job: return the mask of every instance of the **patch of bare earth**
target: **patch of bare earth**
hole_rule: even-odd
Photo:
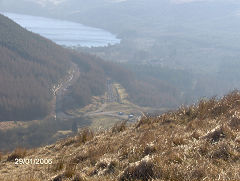
[[[24,124],[23,122],[7,121],[5,122],[0,122],[0,130],[6,130],[15,128],[21,126],[25,125]]]

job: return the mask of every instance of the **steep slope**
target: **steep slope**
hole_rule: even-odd
[[[63,112],[70,109],[83,107],[92,102],[92,96],[104,95],[108,78],[115,79],[122,76],[127,82],[129,73],[120,67],[89,55],[72,51],[59,46],[48,40],[26,30],[7,18],[0,15],[0,86],[0,119],[1,123],[0,130],[0,150],[12,150],[20,145],[26,147],[34,147],[55,142],[59,137],[56,135],[59,130],[65,131],[70,130],[73,120],[67,120]],[[89,125],[91,121],[83,119],[80,115],[74,115],[70,118],[80,121],[80,125]]]
[[[115,126],[111,130],[94,135],[90,130],[83,130],[77,136],[60,141],[52,145],[32,150],[17,149],[13,153],[2,155],[0,171],[0,178],[12,180],[16,179],[25,180],[29,179],[40,180],[151,180],[240,180],[239,166],[240,160],[240,93],[236,91],[220,99],[201,100],[197,105],[186,107],[182,107],[177,110],[160,115],[143,117],[137,124],[129,126],[123,123]],[[37,165],[24,163],[16,165],[14,162],[14,158],[37,159],[51,159],[53,164],[43,164]]]
[[[40,36],[27,31],[9,19],[1,15],[0,16],[0,52],[1,56],[0,63],[0,83],[1,87],[0,92],[0,121],[15,120],[28,120],[40,118],[47,115],[49,111],[49,103],[52,97],[51,92],[53,85],[58,83],[59,80],[65,76],[70,66],[70,59],[67,51],[48,40],[41,37]]]
[[[108,64],[108,63],[87,54],[79,53],[63,48],[48,40],[26,30],[4,16],[0,15],[0,52],[1,56],[0,63],[0,121],[19,120],[23,121],[43,118],[50,113],[51,109],[53,109],[51,103],[54,93],[54,87],[56,87],[64,81],[73,68],[73,63],[77,66],[80,71],[80,75],[73,85],[69,86],[67,99],[62,107],[68,108],[74,106],[84,106],[90,103],[92,96],[104,94],[107,77],[111,77],[115,71],[120,73],[124,71],[115,66]]]

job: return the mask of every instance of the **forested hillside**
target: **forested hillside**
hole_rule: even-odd
[[[78,66],[80,73],[78,80],[67,89],[67,95],[63,98],[62,109],[66,110],[75,106],[82,107],[90,103],[92,96],[104,95],[107,77],[113,79],[127,86],[129,82],[134,81],[129,72],[117,65],[113,63],[106,62],[94,56],[87,54],[79,53],[63,48],[48,40],[26,30],[4,16],[0,15],[0,65],[0,121],[7,121],[11,120],[18,121],[25,121],[43,118],[49,114],[53,108],[51,104],[53,97],[53,86],[59,84],[66,76],[73,63]]]
[[[151,77],[144,77],[138,78],[138,76],[123,64],[119,64],[102,60],[102,59],[97,56],[81,53],[81,57],[79,60],[79,54],[73,57],[73,61],[79,65],[81,72],[81,76],[76,84],[73,86],[71,91],[69,91],[69,97],[72,97],[72,101],[66,100],[65,107],[70,108],[67,106],[73,106],[77,104],[83,106],[89,104],[91,100],[89,94],[97,96],[103,94],[105,90],[106,79],[107,77],[121,84],[126,90],[128,94],[128,99],[134,103],[140,106],[160,107],[171,108],[176,107],[180,102],[180,97],[175,87],[165,81],[158,80]]]
[[[17,120],[31,120],[41,118],[47,115],[51,111],[50,104],[53,97],[52,89],[54,85],[58,84],[60,80],[66,76],[73,62],[77,64],[81,73],[77,81],[68,91],[68,95],[63,105],[66,109],[73,106],[84,106],[90,102],[93,95],[99,95],[104,94],[107,76],[112,76],[108,73],[111,68],[114,73],[114,67],[110,66],[106,66],[108,63],[86,54],[80,54],[63,48],[44,38],[43,38],[36,34],[29,32],[4,16],[0,16],[0,53],[1,57],[0,62],[0,121]]]
[[[67,96],[64,97],[62,106],[65,110],[77,106],[81,107],[90,103],[93,96],[103,95],[105,91],[107,78],[110,78],[120,83],[128,91],[130,100],[142,106],[158,106],[171,107],[176,105],[178,101],[175,100],[176,94],[174,88],[163,82],[157,82],[158,88],[154,87],[150,82],[151,80],[145,81],[137,80],[134,75],[120,66],[114,63],[106,62],[97,57],[82,53],[79,53],[65,49],[42,37],[26,30],[4,16],[0,16],[0,52],[1,56],[0,63],[0,121],[7,121],[11,120],[18,121],[34,120],[43,118],[49,114],[52,108],[51,103],[53,96],[52,88],[60,82],[67,74],[73,62],[78,65],[80,72],[80,76],[76,82],[67,91]]]
[[[49,103],[51,99],[51,89],[54,83],[55,84],[65,75],[70,66],[68,59],[68,54],[60,47],[50,41],[30,32],[29,32],[4,16],[0,15],[0,56],[1,54],[0,63],[0,121],[15,120],[29,120],[38,118],[47,115],[49,111]]]

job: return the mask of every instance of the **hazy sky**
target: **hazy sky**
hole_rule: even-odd
[[[49,5],[49,3],[55,5],[61,4],[62,2],[69,1],[75,3],[79,1],[63,0],[19,0],[19,2],[22,1],[29,2],[33,2],[43,5],[41,6]],[[217,2],[217,1],[221,2],[225,1],[226,2],[239,2],[239,0],[167,0],[170,2],[178,4],[185,3],[197,2],[206,1],[213,1]],[[131,0],[96,0],[98,1],[94,0],[86,0],[86,3],[92,3],[90,2],[94,3],[99,2],[97,3],[106,2],[118,2],[129,1],[133,1]],[[6,4],[8,4],[8,3],[13,1],[14,0],[9,1],[11,0],[0,0],[0,3],[3,2]],[[146,4],[148,1],[146,0]],[[160,3],[161,0],[159,0]]]
[[[58,4],[64,1],[67,1],[65,0],[26,0],[24,1],[29,1],[36,2],[40,4],[45,4],[49,2],[53,3],[54,4]]]
[[[170,0],[171,2],[178,3],[187,3],[201,1],[212,1],[210,0]]]
[[[42,4],[48,3],[50,2],[57,5],[58,4],[62,2],[66,1],[68,0],[26,0],[24,1],[29,1],[36,2]],[[187,3],[199,1],[213,1],[211,0],[168,0],[174,3]],[[118,2],[129,1],[131,0],[101,0],[104,1],[113,1]]]

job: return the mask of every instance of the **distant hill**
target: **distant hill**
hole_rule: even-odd
[[[0,169],[0,179],[19,180],[35,179],[44,180],[117,180],[121,181],[136,180],[140,180],[144,181],[151,180],[240,180],[239,170],[240,156],[239,144],[240,140],[239,132],[240,126],[240,93],[236,91],[220,99],[201,100],[198,104],[187,107],[182,107],[177,110],[159,115],[142,117],[140,121],[134,125],[128,126],[124,123],[114,126],[111,130],[95,134],[88,130],[80,131],[77,136],[62,140],[54,144],[33,150],[17,149],[11,153],[2,155],[0,164],[5,164]],[[43,158],[47,164],[34,165],[30,164],[26,164],[16,166],[15,158]],[[50,159],[52,164],[48,165]]]
[[[45,7],[32,2],[22,0],[15,3],[13,0],[3,0],[0,8],[4,11],[19,12],[70,20],[97,27],[106,29],[117,34],[122,40],[120,45],[116,45],[112,47],[102,48],[98,53],[104,60],[143,64],[143,68],[141,71],[134,66],[137,74],[137,77],[141,81],[123,85],[128,91],[132,101],[143,106],[161,106],[176,105],[184,103],[190,103],[203,96],[211,97],[216,94],[222,95],[229,91],[239,87],[239,64],[238,57],[240,56],[239,49],[240,34],[239,15],[240,3],[235,0],[228,1],[224,0],[206,0],[201,1],[195,0],[138,0],[118,1],[118,3],[111,1],[90,0],[86,2],[82,0],[74,0],[62,1],[62,3],[55,5],[49,1],[44,1]],[[18,3],[28,3],[36,5],[23,6],[14,5]],[[145,64],[149,65],[150,71],[146,71]],[[144,91],[147,87],[151,91]],[[178,3],[180,2],[192,2],[190,3]],[[142,99],[143,96],[147,96],[147,98]],[[176,75],[181,73],[183,76]],[[160,98],[156,99],[157,94]]]
[[[19,120],[23,121],[43,118],[49,114],[51,110],[51,102],[53,98],[53,87],[59,84],[60,80],[63,80],[67,75],[69,70],[73,63],[79,66],[80,76],[75,85],[72,85],[67,94],[69,99],[64,105],[65,109],[75,106],[84,106],[89,104],[93,95],[102,95],[105,91],[106,81],[107,77],[114,77],[114,72],[118,72],[117,76],[122,73],[122,69],[117,70],[117,66],[105,62],[87,54],[80,54],[64,48],[36,34],[29,32],[4,16],[0,15],[0,53],[1,57],[0,62],[0,121]]]
[[[42,120],[37,122],[23,123],[29,127],[19,127],[8,130],[0,130],[0,146],[1,150],[6,150],[13,149],[19,146],[34,147],[56,141],[57,137],[53,136],[60,130],[69,130],[71,126],[71,119],[67,123],[60,115],[55,121],[53,113],[61,112],[67,112],[70,110],[83,107],[91,103],[93,96],[98,96],[103,95],[106,91],[107,80],[110,79],[121,84],[127,91],[129,96],[129,100],[142,106],[158,106],[171,107],[177,104],[174,96],[175,92],[174,88],[163,82],[158,82],[158,89],[152,86],[145,81],[138,80],[130,71],[115,63],[107,62],[95,56],[90,55],[86,53],[79,53],[59,46],[47,39],[26,30],[9,19],[0,15],[0,80],[0,122],[9,121],[16,126],[19,126],[12,121],[23,121]],[[58,99],[54,96],[54,92],[53,88],[68,78],[74,64],[79,70],[79,75],[71,85],[66,86],[64,96]],[[89,120],[80,120],[80,122],[89,124]],[[60,104],[56,100],[60,100]]]
[[[0,16],[0,52],[1,56],[0,63],[0,86],[1,84],[0,93],[0,121],[15,120],[28,120],[40,118],[48,114],[49,110],[49,103],[52,97],[50,89],[51,90],[54,84],[57,84],[59,80],[65,76],[70,66],[69,60],[70,60],[68,53],[64,49],[48,40],[26,30],[15,23],[11,20],[1,15]]]

